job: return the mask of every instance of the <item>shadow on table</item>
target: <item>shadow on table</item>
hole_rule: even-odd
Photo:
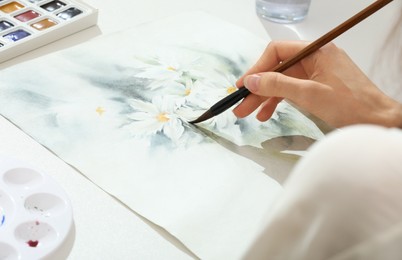
[[[292,169],[300,157],[300,156],[290,153],[293,151],[297,152],[300,151],[304,151],[316,141],[304,136],[286,136],[273,138],[262,143],[260,148],[248,145],[240,146],[226,139],[219,136],[212,132],[202,128],[198,128],[209,137],[227,149],[241,156],[250,159],[265,168],[264,173],[274,179],[281,184],[286,180]]]

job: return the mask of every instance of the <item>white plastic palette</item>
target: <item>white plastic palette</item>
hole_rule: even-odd
[[[68,197],[61,187],[44,173],[24,163],[11,158],[6,158],[0,157],[0,259],[41,259],[51,254],[54,255],[57,250],[66,239],[72,226],[72,209]]]
[[[88,5],[76,0],[0,0],[0,62],[2,62],[56,40],[91,26],[97,23],[97,10]]]

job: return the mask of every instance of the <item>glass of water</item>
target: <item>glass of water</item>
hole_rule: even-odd
[[[256,0],[256,11],[258,15],[264,19],[279,23],[296,23],[304,20],[308,13],[309,8],[311,0]]]

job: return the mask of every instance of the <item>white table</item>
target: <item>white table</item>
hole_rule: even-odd
[[[55,179],[66,191],[70,197],[74,212],[74,229],[57,258],[64,258],[68,255],[70,259],[186,259],[194,257],[183,245],[161,229],[136,214],[107,194],[90,181],[33,140],[4,118],[0,117],[0,154],[11,156],[24,160],[41,168]],[[190,0],[174,0],[170,1],[156,0],[143,1],[137,0],[126,0],[104,1],[87,0],[86,2],[99,8],[99,20],[98,25],[1,64],[0,69],[55,51],[84,42],[100,35],[122,30],[149,21],[187,11],[202,10],[244,28],[269,41],[267,30],[272,39],[314,39],[373,1],[369,0],[354,1],[346,0],[313,0],[309,17],[305,22],[295,25],[279,25],[260,20],[255,14],[253,0],[206,0],[202,1]],[[388,8],[360,27],[343,36],[336,42],[346,49],[364,70],[368,71],[376,50],[379,46],[378,35],[384,35],[391,20],[385,18],[396,12],[395,3],[393,8]],[[367,48],[360,48],[359,43],[368,39],[373,44]]]

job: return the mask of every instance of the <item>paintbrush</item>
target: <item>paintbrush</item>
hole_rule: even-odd
[[[344,22],[319,38],[307,46],[294,56],[280,63],[270,71],[278,72],[282,72],[316,51],[339,36],[383,7],[394,0],[378,0]],[[250,94],[250,91],[244,87],[240,87],[239,89],[221,100],[215,104],[208,110],[198,118],[188,123],[194,124],[202,122],[222,113]]]

